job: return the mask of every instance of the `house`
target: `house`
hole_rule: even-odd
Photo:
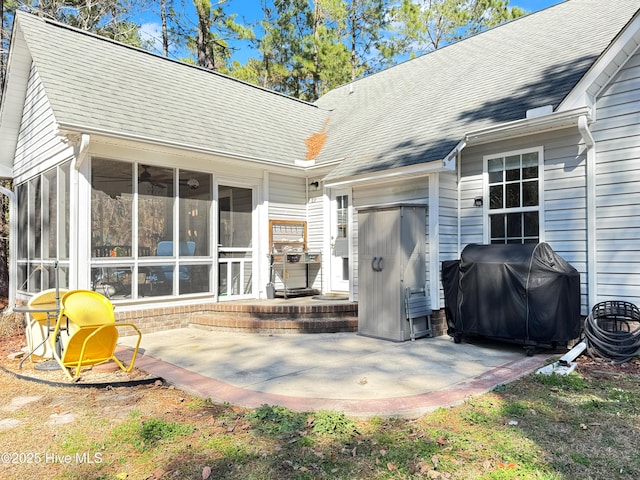
[[[363,289],[363,239],[358,234],[360,213],[373,209],[409,205],[423,212],[421,254],[424,283],[434,311],[443,309],[440,262],[458,258],[466,244],[545,242],[580,271],[583,314],[602,299],[622,299],[640,304],[640,124],[640,16],[637,0],[570,0],[333,90],[312,105],[211,72],[160,57],[18,11],[13,30],[7,82],[0,111],[0,176],[14,179],[18,213],[11,251],[12,290],[17,298],[54,286],[54,266],[58,261],[60,286],[100,290],[119,304],[118,311],[145,327],[159,310],[175,309],[189,313],[227,300],[266,298],[273,282],[344,293],[357,302]],[[318,253],[322,264],[291,265],[283,279],[274,281],[272,259],[275,228],[294,228],[292,235],[303,251]],[[402,280],[384,277],[395,290]]]

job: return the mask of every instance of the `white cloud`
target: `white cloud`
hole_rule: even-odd
[[[161,24],[153,22],[149,22],[141,25],[139,30],[141,39],[144,45],[149,49],[154,51],[158,53],[162,53],[162,35]]]

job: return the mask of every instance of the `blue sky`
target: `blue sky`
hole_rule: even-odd
[[[229,5],[228,10],[238,13],[238,17],[244,16],[248,19],[254,19],[256,14],[260,16],[260,0],[227,0]],[[536,11],[561,2],[563,0],[512,0],[508,3],[512,6],[517,6],[531,12]]]
[[[226,0],[227,5],[226,10],[230,13],[237,13],[236,21],[241,24],[254,22],[260,19],[262,13],[260,7],[260,0]],[[529,12],[534,12],[562,2],[564,0],[510,0],[510,6],[517,6]],[[158,18],[154,18],[149,20],[151,22],[143,24],[143,36],[147,38],[156,38],[156,44],[160,46],[160,27]],[[248,46],[243,44],[238,44],[236,52],[232,57],[243,64],[252,54]],[[183,12],[191,17],[195,17],[192,0],[183,0],[188,11]],[[176,8],[182,2],[175,2]],[[215,0],[211,1],[215,4]]]

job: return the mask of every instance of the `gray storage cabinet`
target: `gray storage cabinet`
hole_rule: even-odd
[[[406,317],[404,296],[406,288],[420,289],[425,287],[426,267],[425,251],[426,235],[426,207],[422,205],[398,205],[387,207],[365,208],[358,210],[358,334],[396,341],[404,341],[410,339],[410,327]],[[427,319],[422,319],[424,325],[416,325],[417,329],[426,328]]]

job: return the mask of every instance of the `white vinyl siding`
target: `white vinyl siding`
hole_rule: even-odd
[[[484,157],[510,151],[528,150],[542,146],[543,168],[539,174],[543,184],[540,200],[541,223],[540,230],[540,240],[550,244],[553,249],[580,272],[583,313],[587,312],[587,237],[585,155],[580,136],[576,130],[568,129],[554,132],[473,147],[464,150],[461,164],[460,205],[460,215],[461,249],[471,243],[484,243],[489,234],[483,216],[489,199],[484,197],[482,176]],[[476,197],[483,197],[484,207],[473,206]]]
[[[269,174],[269,220],[294,220],[307,221],[306,187],[304,178],[274,174]],[[304,264],[287,264],[287,288],[300,288],[306,286],[306,272]],[[281,289],[284,285],[276,278],[275,289]],[[267,237],[270,233],[266,232]]]
[[[637,186],[640,181],[640,54],[636,53],[619,73],[612,83],[603,93],[597,103],[597,121],[592,129],[596,144],[597,179],[596,184],[597,266],[597,301],[612,300],[626,300],[640,305],[640,212],[640,191]]]
[[[308,193],[307,210],[307,227],[308,251],[314,253],[323,253],[324,231],[324,200],[322,183],[315,189],[310,189]],[[323,273],[318,265],[310,265],[310,287],[320,290],[326,287],[326,279],[323,279]],[[323,265],[325,259],[323,258]]]
[[[273,174],[269,174],[269,218],[275,220],[307,220],[307,212],[305,181],[303,178]]]
[[[27,92],[16,150],[14,166],[14,173],[16,177],[27,171],[34,171],[41,172],[70,157],[72,150],[70,146],[64,143],[62,137],[56,135],[56,122],[49,102],[37,72],[32,65],[27,88]]]

